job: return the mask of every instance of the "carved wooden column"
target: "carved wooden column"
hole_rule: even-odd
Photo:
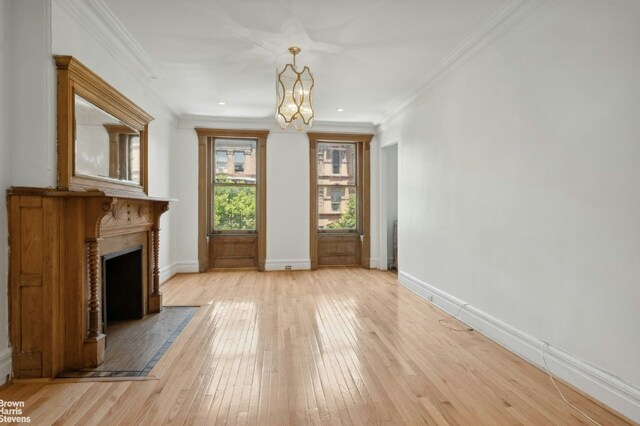
[[[168,210],[168,202],[153,202],[153,224],[151,232],[152,236],[152,260],[153,264],[152,271],[152,292],[149,296],[148,309],[149,313],[156,313],[160,312],[162,305],[162,294],[160,291],[159,256],[159,248],[160,218],[161,215]]]
[[[87,241],[87,257],[89,281],[89,301],[88,305],[89,309],[89,316],[88,339],[95,339],[99,337],[101,333],[100,326],[100,302],[98,298],[99,284],[98,278],[99,276],[99,265],[100,261],[99,256],[98,239],[92,239]]]
[[[95,197],[87,200],[85,210],[85,233],[86,255],[86,264],[88,279],[88,293],[87,297],[88,315],[88,322],[86,326],[86,335],[83,346],[83,366],[97,366],[104,362],[105,345],[106,340],[101,328],[101,305],[100,301],[102,285],[102,279],[100,273],[100,254],[99,250],[100,224],[102,217],[111,211],[114,198]]]
[[[155,228],[151,230],[152,234],[153,267],[152,272],[152,293],[150,297],[149,309],[150,313],[159,313],[162,305],[162,294],[159,289],[160,284],[159,273],[159,229]]]

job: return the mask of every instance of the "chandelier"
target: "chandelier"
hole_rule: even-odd
[[[287,64],[281,72],[277,72],[276,93],[277,91],[276,118],[280,127],[285,130],[291,123],[298,130],[302,130],[305,126],[312,127],[314,115],[312,103],[312,92],[314,85],[314,79],[307,65],[300,71],[297,70],[296,63],[296,55],[302,50],[297,47],[291,47],[287,50],[293,55],[293,63]]]

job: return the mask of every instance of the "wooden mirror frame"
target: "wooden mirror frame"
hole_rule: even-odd
[[[54,56],[57,70],[57,153],[58,189],[71,191],[78,190],[98,189],[110,193],[128,195],[146,195],[148,191],[148,125],[153,118],[88,68],[71,56]],[[100,109],[140,132],[140,184],[133,182],[104,177],[75,174],[75,95],[80,96]]]

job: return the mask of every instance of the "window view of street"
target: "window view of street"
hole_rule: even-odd
[[[213,197],[213,231],[256,231],[256,140],[230,139],[216,139],[214,146],[214,165],[215,177],[212,185]]]
[[[357,230],[357,185],[356,172],[357,168],[356,145],[352,143],[318,143],[318,170],[318,209],[319,219],[318,223],[319,229],[340,230]]]
[[[216,139],[212,158],[215,174],[212,186],[213,196],[213,215],[212,222],[214,231],[256,231],[256,141],[243,139]],[[356,145],[352,143],[318,143],[318,197],[319,229],[330,230],[357,230],[357,156]]]

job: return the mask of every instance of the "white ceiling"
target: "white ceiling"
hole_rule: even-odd
[[[157,79],[153,83],[169,107],[178,114],[260,118],[275,115],[275,72],[292,59],[286,48],[295,45],[303,48],[296,63],[309,66],[316,80],[314,99],[317,121],[352,121],[377,123],[387,117],[415,92],[428,74],[452,51],[504,5],[506,0],[136,0],[106,0],[105,2],[147,53],[157,68]],[[227,102],[226,106],[217,105],[219,100]],[[344,108],[344,112],[336,112],[337,107]]]

